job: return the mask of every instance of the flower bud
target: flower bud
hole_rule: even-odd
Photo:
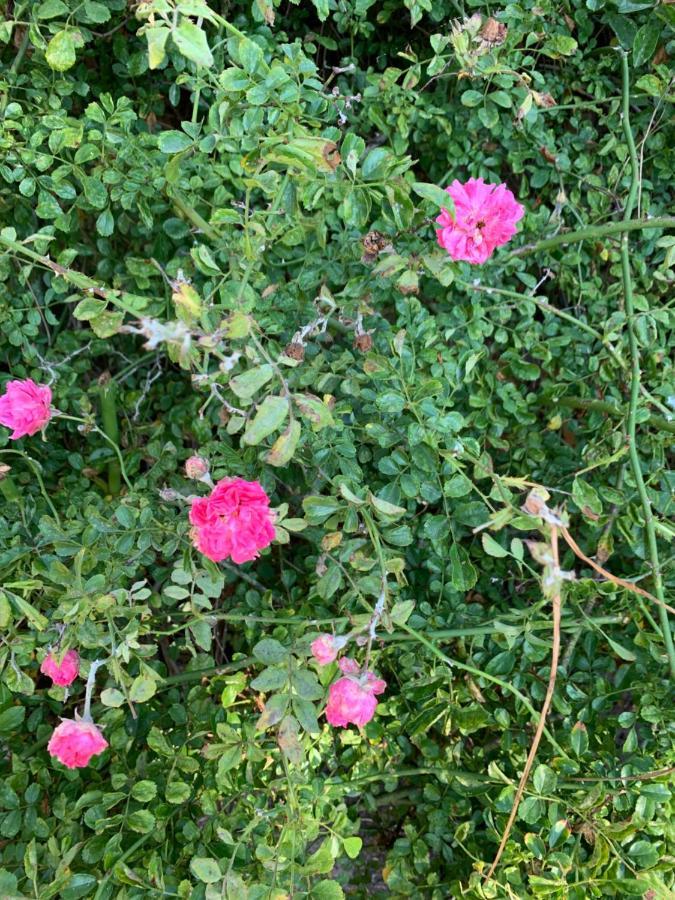
[[[193,455],[185,462],[185,473],[187,478],[195,480],[201,481],[208,477],[210,468],[208,460],[197,455]]]

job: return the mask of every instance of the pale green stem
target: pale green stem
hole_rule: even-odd
[[[664,606],[665,596],[652,509],[642,471],[637,441],[637,415],[641,376],[639,343],[637,334],[629,251],[628,238],[625,234],[621,241],[621,262],[626,316],[628,322],[631,365],[631,386],[627,428],[630,462],[643,511],[655,593],[660,603],[658,611],[664,643],[670,666],[671,676],[675,678],[675,650],[667,611]],[[621,50],[622,68],[622,126],[629,153],[631,169],[631,183],[624,211],[624,223],[629,223],[635,203],[639,186],[640,177],[637,153],[631,126],[629,95],[630,77],[627,53]]]

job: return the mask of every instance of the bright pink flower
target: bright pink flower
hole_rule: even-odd
[[[48,744],[48,752],[68,768],[81,768],[87,766],[92,756],[100,755],[109,745],[95,724],[91,721],[64,719],[54,731]]]
[[[54,653],[50,653],[43,661],[41,665],[41,672],[49,676],[55,685],[64,686],[70,685],[78,675],[79,671],[79,656],[76,650],[70,650],[65,653],[60,663]]]
[[[209,559],[217,563],[231,556],[233,563],[240,564],[257,558],[260,550],[268,546],[275,537],[273,512],[269,509],[269,498],[258,481],[250,482],[237,477],[223,479],[218,482],[209,497],[193,499],[189,515],[190,522],[195,526],[192,535],[194,546]]]
[[[484,183],[482,178],[476,179],[471,178],[465,185],[456,180],[446,190],[453,200],[455,207],[454,217],[444,208],[436,220],[440,228],[437,232],[438,242],[456,262],[462,260],[475,264],[484,263],[492,254],[496,247],[503,245],[516,233],[516,223],[524,216],[524,208],[516,201],[512,192],[503,184],[496,185]]]
[[[6,386],[6,393],[0,397],[0,424],[13,429],[10,439],[15,440],[25,436],[31,436],[43,428],[49,421],[52,415],[51,405],[52,395],[50,387],[45,385],[39,385],[30,379],[22,381],[9,381]]]
[[[386,682],[382,679],[377,678],[372,672],[368,672],[364,675],[360,676],[347,675],[340,678],[330,686],[328,703],[326,709],[326,717],[329,723],[336,726],[345,727],[351,723],[361,727],[367,724],[373,717],[377,704],[376,695],[382,693],[386,688]]]

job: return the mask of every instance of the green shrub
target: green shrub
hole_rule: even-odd
[[[55,410],[44,431],[15,441],[0,427],[0,742],[0,896],[48,898],[184,898],[497,897],[664,897],[672,893],[673,642],[665,602],[673,606],[673,475],[667,466],[675,430],[672,71],[674,7],[627,0],[511,3],[503,9],[437,0],[333,0],[208,3],[203,0],[13,0],[0,23],[0,298],[2,384],[29,379],[51,388]],[[451,259],[433,233],[447,184],[471,178],[506,184],[526,211],[517,235],[480,267]],[[253,562],[213,561],[197,550],[188,512],[214,481],[234,477],[261,484],[275,512],[275,537]],[[336,664],[317,665],[310,644],[321,634],[349,636],[348,654],[387,682],[374,715],[362,728],[331,726],[324,717],[329,688],[341,675]],[[45,656],[75,648],[92,693],[92,715],[109,746],[85,767],[64,768],[46,748],[59,721],[83,713],[84,678],[59,688],[39,670]],[[562,645],[553,700],[534,767],[496,872],[485,879],[508,821],[545,697],[552,659],[552,599],[562,593]],[[188,478],[184,462],[196,454],[210,465],[205,481]],[[560,565],[549,554],[559,537]]]

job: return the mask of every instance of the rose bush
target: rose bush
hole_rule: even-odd
[[[14,0],[0,24],[0,671],[0,896],[71,900],[176,896],[198,900],[303,897],[668,897],[672,892],[673,474],[667,467],[675,429],[672,174],[672,7],[619,0],[467,6],[438,0],[207,3],[203,0]]]

